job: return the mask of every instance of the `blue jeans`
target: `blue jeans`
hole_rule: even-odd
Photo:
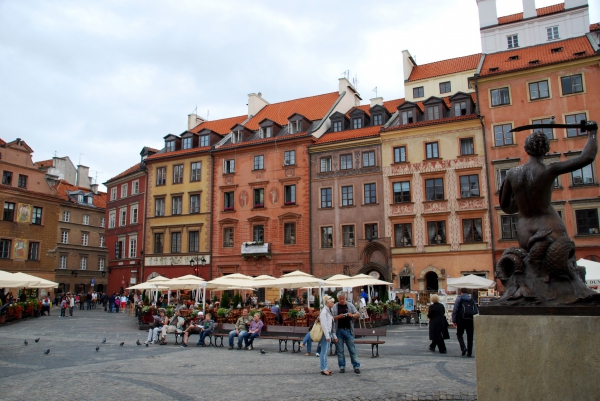
[[[310,332],[308,332],[305,336],[302,342],[302,344],[306,344],[306,349],[307,353],[310,353],[311,351],[313,341],[312,340],[310,336]],[[320,341],[317,347],[316,353],[320,353],[321,347]]]
[[[336,344],[337,353],[338,359],[338,364],[339,368],[345,368],[346,363],[345,359],[344,350],[344,343],[346,343],[350,356],[353,368],[360,368],[360,363],[357,358],[356,350],[353,337],[350,329],[338,329],[336,333],[338,340]]]
[[[319,344],[321,348],[320,359],[320,369],[322,372],[328,370],[328,357],[329,347],[331,343],[327,341],[326,337],[324,333]],[[331,339],[331,335],[330,333],[330,337]]]
[[[197,345],[203,344],[204,346],[204,342],[205,338],[211,334],[212,334],[212,331],[203,331],[200,333],[200,337],[198,342]]]
[[[250,334],[247,331],[247,333],[244,337],[245,346],[247,347],[253,345],[253,342],[255,338],[259,337],[259,335],[258,333],[254,333]]]
[[[236,330],[232,330],[229,334],[229,347],[233,347],[234,341],[234,337],[238,336],[238,348],[241,348],[245,337],[247,336],[248,332],[244,330],[240,331],[239,334],[236,334]]]

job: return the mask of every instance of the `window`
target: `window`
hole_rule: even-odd
[[[199,137],[200,147],[205,147],[210,145],[209,136],[210,135],[202,135]]]
[[[224,195],[224,209],[225,211],[234,209],[234,192],[225,192]]]
[[[190,181],[200,181],[201,179],[201,162],[194,162],[192,163],[191,164],[191,172]]]
[[[460,154],[464,156],[467,155],[473,155],[474,153],[474,149],[473,138],[461,138],[460,141]]]
[[[362,157],[363,155],[363,167],[368,167],[375,166],[375,153],[374,151],[370,151],[368,152],[363,152]]]
[[[509,104],[510,100],[509,91],[507,87],[503,88],[495,89],[491,90],[491,100],[492,106],[496,106]]]
[[[124,198],[128,196],[128,185],[126,183],[121,185],[121,198]],[[82,199],[79,200],[82,201]]]
[[[40,207],[35,207],[34,205],[33,209],[32,218],[32,224],[41,225],[42,223],[42,208]]]
[[[553,129],[551,128],[540,128],[538,129],[534,129],[534,131],[539,131],[543,132],[551,141],[553,138]],[[549,118],[545,118],[547,119],[532,120],[533,125],[542,124],[547,124],[551,123],[551,119]]]
[[[493,127],[494,131],[494,146],[504,146],[513,144],[513,136],[512,132],[510,132],[512,128],[512,124],[505,124],[501,125],[497,125]]]
[[[64,210],[63,215],[62,221],[65,222],[69,222],[70,220],[70,213],[69,211],[65,211]]]
[[[328,208],[332,207],[332,189],[330,188],[322,188],[321,191],[321,208]]]
[[[130,224],[137,224],[138,222],[138,205],[132,205],[130,208]]]
[[[171,253],[180,253],[181,251],[181,232],[174,232],[176,233],[171,233]]]
[[[89,225],[89,215],[83,215],[83,225]]]
[[[175,141],[166,141],[165,146],[166,146],[166,150],[167,152],[171,152],[175,150]]]
[[[15,203],[7,202],[5,202],[4,207],[3,221],[13,221],[14,219],[14,215]]]
[[[401,113],[402,117],[402,124],[407,124],[412,123],[414,122],[413,115],[413,111],[411,110],[407,111],[404,111]]]
[[[410,181],[400,182],[393,183],[393,203],[400,203],[411,202],[410,185]]]
[[[87,258],[86,256],[82,256],[80,262],[80,269],[82,270],[86,270],[87,268]]]
[[[284,244],[289,245],[296,244],[296,224],[292,222],[293,223],[285,223],[284,226]]]
[[[100,236],[100,245],[98,246],[103,247],[105,246],[105,238],[104,236]]]
[[[109,212],[109,229],[115,228],[116,224],[116,210],[115,212],[114,210]]]
[[[65,255],[61,255],[60,258],[59,268],[62,269],[66,269],[67,267],[67,256]]]
[[[372,124],[373,126],[382,125],[383,123],[383,118],[382,114],[376,114],[372,116]]]
[[[92,196],[88,196],[85,198],[87,203],[89,204],[93,204],[93,198]]]
[[[116,241],[115,244],[115,259],[120,259],[124,258],[125,250],[125,246],[123,241]]]
[[[439,85],[440,94],[451,92],[451,84],[448,80],[447,82],[441,82]]]
[[[29,242],[28,256],[28,260],[38,260],[39,256],[39,243],[37,242]]]
[[[198,194],[193,194],[195,195],[190,195],[190,200],[189,213],[191,214],[200,213],[200,195]]]
[[[188,234],[188,251],[191,252],[195,252],[195,253],[199,252],[199,231],[190,231]]]
[[[358,129],[362,128],[362,118],[358,117],[359,118],[354,118],[352,119],[353,129]]]
[[[339,132],[343,130],[343,122],[341,121],[334,121],[333,124],[333,132]]]
[[[332,169],[331,157],[322,157],[320,161],[321,166],[320,171],[323,172],[330,172]]]
[[[82,236],[82,245],[84,246],[88,246],[89,240],[89,234],[85,233],[83,233]]]
[[[84,202],[84,196],[82,195],[77,195],[77,197],[76,197],[78,202]]]
[[[263,138],[268,138],[272,137],[272,127],[262,127],[264,128],[260,128],[260,137]]]
[[[593,172],[592,163],[582,168],[571,172],[572,181],[572,185],[574,186],[590,184],[594,184],[594,176]]]
[[[182,183],[183,181],[183,165],[176,165],[174,166],[173,175],[173,184]]]
[[[100,271],[104,271],[105,265],[105,259],[103,258],[101,258],[97,261],[99,262],[98,269]]]
[[[191,137],[187,137],[183,139],[183,149],[188,149],[192,148],[193,142],[193,138]]]
[[[104,218],[105,217],[101,218],[101,222],[100,225],[103,229],[104,228],[106,223],[106,219]]]
[[[112,201],[117,199],[117,187],[113,187],[112,189],[111,187],[111,193],[110,200]]]
[[[262,208],[265,206],[264,203],[264,188],[253,189],[253,197],[254,201],[253,206],[255,208]]]
[[[463,222],[463,234],[464,242],[466,243],[483,242],[482,231],[482,219],[463,219],[462,224]]]
[[[10,258],[10,253],[11,249],[12,241],[8,239],[0,239],[0,258],[2,259],[6,259]]]
[[[563,95],[583,92],[582,75],[578,74],[569,76],[561,77],[562,91]]]
[[[332,248],[333,246],[333,227],[329,226],[330,227],[321,227],[321,248]]]
[[[428,159],[439,158],[438,142],[434,142],[432,143],[426,143],[426,158]]]
[[[126,226],[127,208],[121,208],[119,212],[119,227]]]
[[[345,247],[354,247],[355,245],[355,229],[354,225],[342,225],[342,246]]]
[[[398,147],[394,148],[394,163],[397,163],[406,162],[406,147],[404,146],[400,146],[402,147]]]
[[[166,215],[165,214],[165,198],[157,198],[155,201],[155,216],[157,217]]]
[[[296,164],[295,157],[295,151],[293,150],[289,151],[285,151],[284,154],[284,165],[294,165]]]
[[[260,170],[264,169],[264,156],[262,155],[257,155],[259,156],[254,156],[254,170]]]
[[[580,114],[569,115],[565,116],[566,123],[569,124],[577,124],[581,122],[579,121],[586,120],[587,117],[585,113],[578,113]],[[581,132],[581,130],[577,128],[568,128],[567,131],[567,137],[585,136],[588,134],[585,132]]]
[[[419,87],[413,88],[413,97],[416,98],[424,97],[424,87],[420,86],[422,87]]]
[[[439,119],[439,106],[435,105],[437,106],[431,106],[427,107],[428,120],[434,120]]]
[[[231,174],[235,172],[235,160],[231,159],[232,160],[225,160],[224,163],[224,173],[227,174]]]
[[[341,187],[342,195],[342,206],[350,206],[354,205],[353,194],[353,186],[343,186]]]
[[[223,241],[223,247],[233,247],[233,239],[234,231],[233,227],[226,227],[228,228],[224,228]]]
[[[428,222],[428,231],[429,245],[446,244],[446,234],[445,221],[438,221],[436,222]]]
[[[238,143],[242,142],[243,138],[243,130],[233,131],[232,142],[233,143]]]
[[[182,213],[182,197],[180,196],[173,196],[172,199],[172,215],[181,215]]]
[[[3,171],[2,184],[5,185],[12,185],[12,172],[8,171]]]
[[[24,175],[19,174],[18,179],[18,187],[23,188],[27,188],[27,179],[28,177]]]
[[[290,133],[293,134],[294,134],[302,132],[303,128],[302,120],[297,120],[295,121],[290,121],[289,123],[291,128],[290,129]]]
[[[342,170],[351,169],[353,168],[352,163],[352,154],[346,154],[340,156],[340,165]]]
[[[287,205],[292,205],[296,203],[296,185],[287,185],[285,186],[284,187],[284,204]]]
[[[377,239],[378,237],[378,225],[376,224],[365,224],[365,238],[368,240]]]
[[[155,233],[154,236],[154,253],[159,254],[163,253],[164,245],[164,234],[162,233]]]
[[[507,36],[507,40],[508,46],[509,49],[518,47],[518,35],[509,35],[511,36]]]
[[[499,169],[496,171],[496,175],[497,189],[499,191],[502,185],[502,184],[506,177],[507,173],[509,169]]]
[[[505,215],[501,216],[502,239],[517,239],[517,232],[518,214],[512,215]]]
[[[377,203],[376,190],[376,185],[375,183],[371,183],[369,184],[364,184],[364,203],[367,204],[373,204]]]
[[[133,195],[137,195],[139,192],[139,180],[136,180],[132,182],[132,190],[131,194]]]
[[[409,222],[404,224],[394,224],[395,247],[412,246],[412,226]]]
[[[467,114],[467,103],[465,102],[455,102],[454,105],[454,115],[457,116],[463,116]]]
[[[476,173],[475,175],[460,176],[461,198],[478,197],[480,196],[479,185],[479,177]]]
[[[579,235],[598,234],[600,231],[598,215],[598,209],[583,209],[575,211],[576,216],[577,234]]]
[[[254,226],[253,227],[253,241],[256,242],[264,242],[264,226],[262,225],[256,225]]]
[[[547,98],[549,97],[548,81],[541,81],[537,82],[529,83],[529,91],[530,99],[533,100]]]
[[[166,167],[161,167],[157,168],[157,178],[156,185],[158,186],[167,184],[166,183]]]
[[[425,180],[426,188],[426,201],[444,200],[444,195],[443,178],[436,178],[434,179],[429,179]]]
[[[65,230],[64,229],[61,233],[61,243],[66,244],[68,243],[68,240],[69,232]]]
[[[559,39],[559,31],[558,26],[554,26],[546,29],[547,31],[547,37],[549,41]]]

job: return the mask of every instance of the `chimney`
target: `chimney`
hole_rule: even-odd
[[[413,67],[417,65],[412,56],[408,50],[402,50],[403,65],[404,81],[407,82],[411,74]]]
[[[537,17],[536,7],[535,4],[535,0],[523,0],[523,18],[525,19]]]
[[[498,21],[496,5],[496,0],[477,0],[479,16],[480,29],[491,26],[497,25]]]
[[[588,4],[588,0],[564,0],[564,6],[565,10],[577,7],[583,6],[587,6]]]
[[[376,97],[369,100],[371,101],[370,108],[372,108],[377,105],[383,106],[383,97]]]
[[[200,117],[194,113],[188,115],[188,130],[191,130],[197,126],[204,122],[206,122],[206,120]]]
[[[354,96],[354,106],[360,106],[360,101],[361,99],[359,94],[352,84],[349,82],[347,78],[339,78],[339,93],[340,95],[348,89],[350,89],[351,94],[355,95]]]
[[[262,98],[262,94],[259,92],[258,94],[252,93],[248,95],[248,117],[256,115],[262,108],[269,104],[267,101]]]
[[[77,174],[76,185],[82,187],[89,188],[90,184],[89,177],[89,167],[88,167],[81,165],[77,165]]]
[[[99,185],[97,184],[93,184],[92,186],[91,184],[91,189],[93,193],[97,195],[98,193]]]

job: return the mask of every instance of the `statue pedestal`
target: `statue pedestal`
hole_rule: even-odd
[[[597,350],[600,343],[600,316],[533,316],[477,315],[474,322],[475,328],[477,391],[479,401],[534,400],[556,401],[571,400],[600,400],[600,380],[598,376],[600,369],[600,356]]]

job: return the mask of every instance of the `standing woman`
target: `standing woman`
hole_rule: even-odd
[[[437,294],[433,294],[430,299],[432,303],[429,309],[427,316],[429,320],[429,338],[432,342],[428,349],[434,352],[437,345],[440,353],[443,354],[447,353],[444,339],[449,339],[448,324],[445,314],[445,308],[439,301],[439,297]]]
[[[321,374],[329,376],[333,374],[328,368],[328,354],[330,345],[332,341],[336,341],[335,333],[332,332],[334,319],[331,310],[334,304],[334,298],[325,295],[324,300],[325,305],[321,311],[320,316],[320,320],[323,332],[323,335],[320,342],[321,351],[320,356],[320,364]]]

